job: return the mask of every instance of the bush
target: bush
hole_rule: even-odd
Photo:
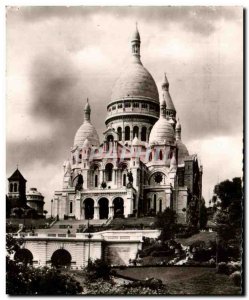
[[[228,275],[229,273],[229,269],[227,263],[223,262],[221,262],[218,264],[218,268],[217,273],[221,274],[225,274]]]
[[[233,272],[230,276],[231,279],[236,286],[241,286],[241,273],[238,271],[234,271],[236,272]]]
[[[95,280],[101,278],[107,280],[111,279],[110,278],[111,269],[109,265],[104,261],[100,259],[96,259],[94,262],[90,260],[89,259],[88,265],[86,268],[87,275],[87,279],[90,280]]]
[[[173,250],[170,250],[166,251],[153,251],[151,254],[151,256],[156,257],[164,257],[174,254],[174,250],[172,251]]]
[[[127,287],[136,288],[148,288],[153,290],[164,289],[165,289],[165,286],[160,279],[150,278],[149,279],[136,281],[130,283],[126,285]]]

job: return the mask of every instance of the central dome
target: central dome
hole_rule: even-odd
[[[124,98],[141,97],[145,98],[149,98],[155,101],[159,102],[158,90],[154,80],[150,73],[144,67],[141,62],[135,61],[131,61],[122,73],[116,82],[112,91],[111,100],[112,101],[118,100]]]

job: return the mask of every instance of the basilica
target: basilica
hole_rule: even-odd
[[[137,27],[131,37],[131,54],[125,69],[115,83],[112,92],[107,108],[107,113],[105,121],[106,129],[101,140],[91,120],[91,108],[90,103],[87,99],[84,109],[84,120],[75,135],[73,145],[70,151],[70,159],[63,163],[64,173],[61,188],[54,192],[52,213],[60,220],[71,218],[76,220],[95,219],[101,219],[105,220],[121,216],[127,218],[151,215],[164,211],[168,206],[176,211],[178,223],[186,223],[189,203],[195,198],[197,204],[202,198],[202,168],[199,164],[197,154],[190,155],[181,137],[181,125],[176,115],[176,110],[169,92],[169,83],[165,73],[160,92],[153,78],[141,62],[140,53],[141,40]]]

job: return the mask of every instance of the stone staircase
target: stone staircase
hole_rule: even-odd
[[[67,233],[68,229],[69,229],[71,234],[73,234],[77,233],[77,228],[78,230],[81,226],[83,227],[87,227],[89,223],[89,226],[100,226],[106,223],[107,220],[103,219],[104,220],[97,220],[93,219],[91,220],[60,220],[54,223],[50,228],[46,229],[38,229],[34,231],[37,233],[44,233],[42,232],[51,233]]]

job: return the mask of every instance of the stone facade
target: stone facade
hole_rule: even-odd
[[[53,262],[53,253],[60,252],[61,257],[66,251],[70,258],[70,266],[75,269],[84,268],[87,264],[89,259],[93,260],[100,259],[104,259],[111,265],[129,265],[129,260],[137,257],[138,250],[141,249],[143,237],[156,238],[159,236],[160,232],[157,230],[139,230],[133,231],[126,230],[122,231],[107,231],[96,233],[90,235],[85,233],[69,234],[25,234],[13,235],[17,238],[23,238],[24,242],[22,246],[22,250],[28,251],[32,259],[32,262],[35,267],[44,266],[50,266]]]
[[[161,212],[168,207],[176,210],[179,222],[186,222],[186,214],[188,203],[192,197],[202,198],[202,168],[198,164],[197,155],[189,155],[188,151],[181,139],[181,124],[176,119],[176,111],[169,92],[169,83],[165,74],[160,97],[153,78],[143,65],[140,58],[140,35],[137,29],[131,40],[131,58],[126,68],[114,85],[110,101],[107,107],[106,129],[101,143],[94,127],[91,123],[91,109],[88,100],[84,110],[84,121],[77,132],[70,153],[70,159],[63,164],[64,172],[62,188],[56,191],[54,195],[52,214],[59,219],[69,218],[82,219],[107,219],[121,215],[127,218],[131,215],[139,216]]]

